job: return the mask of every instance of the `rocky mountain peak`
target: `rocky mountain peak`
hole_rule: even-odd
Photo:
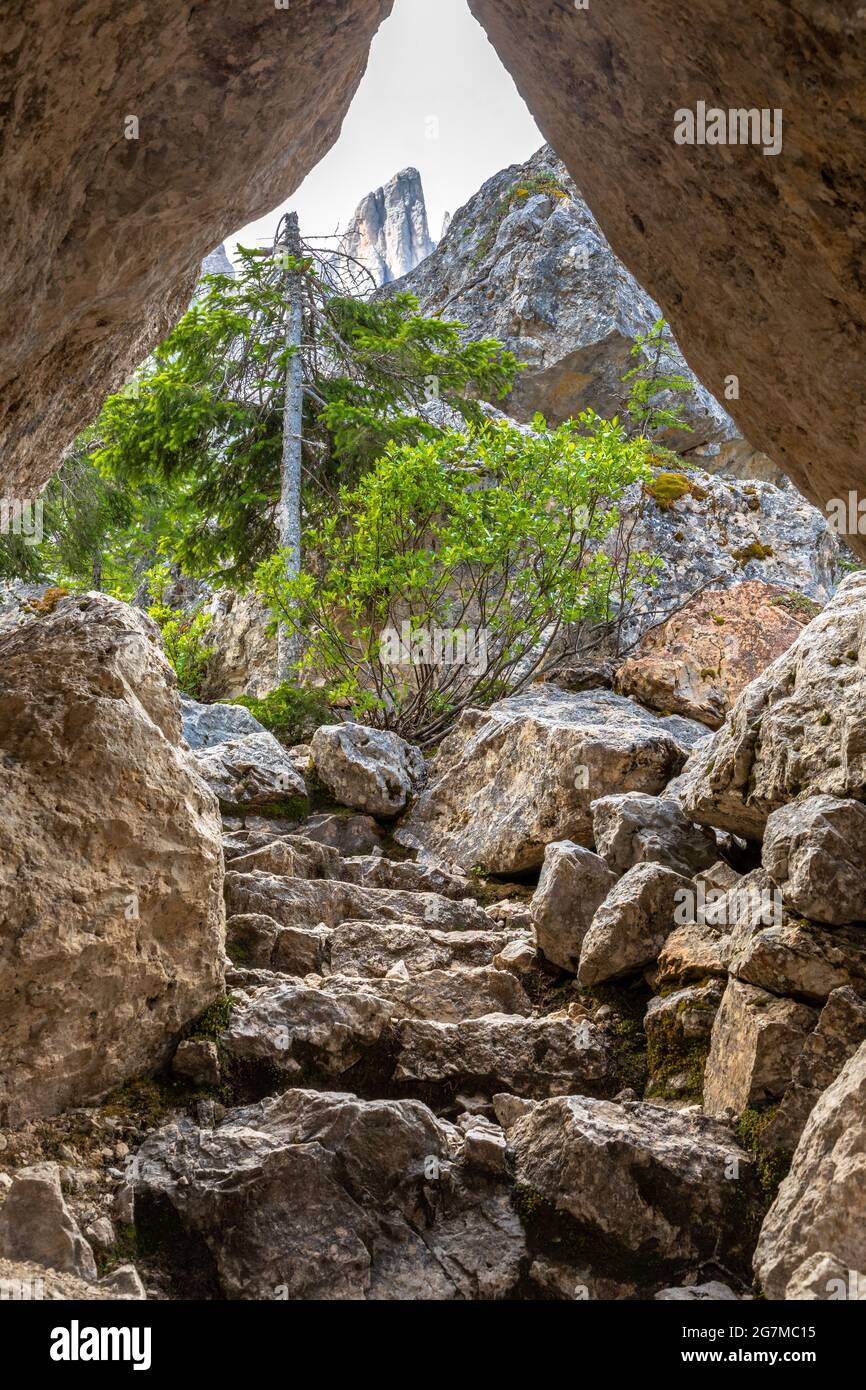
[[[616,255],[567,170],[550,146],[544,146],[523,164],[512,165],[495,174],[450,220],[435,251],[398,286],[418,296],[421,313],[461,321],[470,340],[493,336],[503,342],[525,366],[504,408],[510,416],[528,422],[538,410],[553,424],[591,408],[607,418],[624,411],[628,390],[622,379],[634,363],[629,354],[638,334],[645,334],[663,313]],[[684,405],[691,432],[671,431],[663,442],[713,471],[779,481],[779,469],[742,437],[727,411],[698,380],[672,340],[671,365],[692,384]]]
[[[368,194],[357,207],[343,236],[342,249],[362,262],[370,271],[378,287],[390,283],[413,270],[436,249],[429,233],[426,205],[420,173],[414,168],[406,168],[397,173],[383,186]]]

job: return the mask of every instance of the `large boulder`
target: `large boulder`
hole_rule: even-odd
[[[255,593],[240,594],[230,588],[207,595],[202,605],[202,611],[210,620],[207,631],[207,646],[214,652],[204,669],[200,692],[208,700],[232,700],[242,696],[264,696],[276,686],[277,645],[275,636],[270,634],[272,615],[261,597]]]
[[[596,911],[582,944],[577,975],[581,985],[594,985],[621,978],[638,972],[653,964],[672,929],[674,909],[679,895],[690,890],[690,881],[670,868],[654,863],[640,863],[632,867],[615,885]]]
[[[802,632],[793,645],[742,692],[722,727],[700,754],[700,767],[683,794],[685,808],[695,820],[753,839],[761,839],[770,813],[801,797],[822,795],[859,800],[866,798],[866,661],[866,582],[866,574],[859,572],[847,576],[826,608]]]
[[[468,871],[477,865],[496,873],[513,873],[540,867],[547,844],[567,839],[592,847],[593,833],[590,803],[598,797],[621,791],[659,792],[683,768],[689,748],[705,734],[702,727],[685,719],[652,715],[633,702],[602,689],[571,694],[551,685],[541,685],[482,710],[467,709],[443,744],[431,768],[431,781],[396,834],[400,843],[427,851]]]
[[[789,999],[782,999],[735,979],[730,979],[713,1025],[710,1050],[705,1070],[704,1107],[707,1114],[721,1115],[728,1109],[738,1115],[748,1108],[762,1107],[781,1099],[810,1032],[816,1025],[817,1015],[814,1009]]]
[[[729,937],[728,967],[732,975],[771,993],[812,1003],[824,1003],[835,989],[850,985],[857,993],[866,994],[866,932],[860,927],[829,928],[783,912],[777,922],[767,925],[761,908],[757,904],[754,912],[747,911]]]
[[[821,1095],[833,1082],[849,1059],[866,1039],[866,1001],[845,985],[830,994],[790,1073],[782,1101],[760,1134],[760,1147],[790,1152],[795,1149],[811,1112]]]
[[[10,1124],[94,1099],[128,1078],[167,1062],[182,1026],[223,992],[222,856],[217,801],[194,771],[182,740],[177,686],[152,622],[141,613],[104,595],[62,599],[54,611],[0,636],[0,761],[3,767],[3,808],[0,835],[0,1122]]]
[[[836,925],[866,921],[866,876],[864,872],[864,849],[866,845],[866,805],[858,801],[827,796],[815,796],[774,811],[768,819],[762,850],[762,861],[765,869],[780,886],[786,906],[810,919]]]
[[[263,730],[220,740],[193,753],[192,758],[197,771],[212,789],[226,814],[265,813],[271,812],[289,816],[303,815],[307,808],[307,793],[304,779],[296,770],[291,757],[272,734]]]
[[[687,650],[691,627],[676,618],[677,611],[693,599],[692,617],[707,624],[707,650],[696,675],[719,669],[720,646],[712,644],[712,628],[720,629],[702,603],[705,591],[721,592],[754,584],[758,594],[777,588],[780,606],[807,620],[829,600],[839,576],[839,542],[826,518],[792,489],[761,481],[740,481],[695,468],[690,461],[655,472],[649,483],[634,483],[624,492],[621,508],[629,520],[629,550],[651,555],[654,565],[652,585],[639,585],[620,618],[619,651],[640,658],[633,649],[641,637],[652,643],[652,632],[666,619],[678,653],[680,637]],[[615,530],[604,545],[612,555],[618,542]],[[729,619],[739,610],[735,600],[725,601]],[[736,667],[730,648],[721,667]],[[772,612],[766,620],[777,628],[780,621]]]
[[[628,657],[618,671],[614,688],[651,708],[677,713],[700,721],[714,729],[719,727],[743,688],[789,648],[816,607],[803,596],[755,579],[725,589],[701,591],[661,624],[646,632],[635,655]]]
[[[508,1185],[464,1154],[461,1133],[412,1100],[360,1100],[346,1093],[291,1090],[259,1104],[231,1112],[216,1130],[199,1129],[186,1120],[166,1127],[148,1139],[137,1157],[136,1210],[149,1214],[174,1213],[190,1236],[200,1241],[215,1263],[220,1291],[225,1298],[271,1300],[435,1300],[504,1298],[514,1293],[526,1249],[520,1223],[510,1204]]]
[[[538,886],[531,903],[531,915],[537,944],[547,959],[561,968],[576,973],[582,944],[595,912],[616,883],[616,876],[600,856],[571,841],[561,841],[547,846]]]
[[[624,0],[616,5],[548,5],[541,13],[533,0],[471,0],[471,5],[548,140],[557,150],[620,257],[663,309],[692,369],[727,406],[745,436],[784,467],[808,496],[821,502],[863,487],[863,436],[860,412],[864,352],[855,326],[866,321],[866,291],[852,264],[849,229],[866,202],[859,130],[865,108],[859,84],[863,30],[858,8],[820,0],[806,7],[742,0],[732,27],[729,0],[710,0],[686,10],[675,0]],[[749,107],[773,122],[765,138],[727,128],[728,145],[711,143],[716,112],[741,118]],[[680,143],[685,111],[692,119],[692,143]],[[814,342],[832,343],[835,348],[815,361]],[[702,141],[701,108],[707,109],[710,139]],[[852,538],[863,554],[863,533]]]
[[[420,749],[390,731],[376,729],[360,724],[348,722],[320,727],[311,740],[311,759],[318,778],[338,803],[380,817],[391,818],[403,811],[409,799],[426,782],[426,764]]]
[[[585,1019],[576,1020],[562,1013],[533,1019],[496,1012],[480,1018],[447,1023],[412,1019],[401,1022],[398,1028],[394,1080],[399,1086],[413,1085],[421,1088],[442,1087],[447,1095],[458,1089],[492,1095],[502,1091],[533,1097],[572,1093],[610,1093],[617,1073],[612,1047],[604,1031]]]
[[[683,875],[690,876],[713,865],[718,859],[718,850],[715,835],[690,821],[677,797],[666,792],[657,798],[643,793],[626,793],[600,798],[590,805],[596,849],[615,873],[622,874],[638,862],[659,862]]]
[[[20,1169],[16,1172],[0,1211],[0,1257],[38,1264],[59,1272],[75,1274],[87,1280],[96,1280],[97,1270],[94,1255],[62,1193],[59,1166],[55,1163],[43,1163]]]
[[[790,1171],[765,1219],[754,1258],[755,1270],[768,1299],[784,1298],[789,1280],[806,1259],[826,1251],[848,1270],[866,1270],[866,1046],[864,1042],[814,1106],[796,1150]]]
[[[4,6],[4,86],[14,97],[16,138],[0,164],[0,203],[6,211],[2,320],[8,330],[0,347],[0,431],[4,438],[1,496],[34,498],[76,433],[93,420],[105,396],[122,385],[188,306],[201,260],[228,232],[263,215],[288,197],[334,143],[366,65],[371,39],[391,8],[390,0],[342,0],[337,8],[310,0],[261,8],[201,6],[189,0],[157,0],[145,6],[119,7],[111,0],[85,0],[58,50],[55,0],[14,0]],[[24,250],[35,242],[41,247],[38,258]]]
[[[745,1273],[760,1210],[753,1161],[736,1143],[728,1130],[705,1117],[644,1103],[618,1103],[572,1095],[548,1099],[532,1106],[505,1129],[516,1159],[515,1176],[537,1207],[539,1196],[555,1209],[561,1226],[568,1219],[568,1234],[591,1251],[594,1264],[644,1283],[688,1271],[694,1265],[718,1260],[725,1268]]]

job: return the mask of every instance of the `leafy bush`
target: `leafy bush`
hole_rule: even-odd
[[[288,747],[307,741],[319,726],[339,722],[332,712],[322,691],[306,689],[289,683],[283,683],[263,697],[243,696],[230,702],[246,707],[260,723]]]
[[[197,609],[187,613],[171,606],[168,597],[172,579],[168,565],[157,565],[147,571],[146,579],[151,599],[146,611],[159,627],[166,655],[176,673],[180,690],[193,698],[199,697],[208,662],[216,650],[205,645],[205,637],[212,620],[210,616]]]
[[[650,579],[656,562],[629,549],[630,528],[617,503],[628,484],[649,479],[645,440],[628,440],[621,426],[588,413],[549,432],[540,416],[529,433],[501,422],[410,444],[393,444],[355,487],[341,489],[331,514],[304,534],[308,572],[287,579],[281,553],[259,567],[257,585],[276,618],[301,634],[306,647],[298,666],[324,674],[332,698],[340,697],[350,705],[354,717],[426,743],[436,742],[468,703],[484,704],[540,675],[553,648],[569,633],[571,646],[580,651],[590,628],[623,613],[638,583]]]

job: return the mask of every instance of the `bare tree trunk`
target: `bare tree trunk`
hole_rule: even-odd
[[[289,308],[286,343],[288,348],[295,348],[287,364],[281,467],[281,494],[278,515],[279,544],[287,551],[286,578],[295,578],[300,572],[301,550],[301,473],[303,378],[301,355],[302,317],[301,276],[294,268],[286,271]],[[290,678],[293,665],[300,656],[300,636],[287,622],[280,622],[278,632],[277,678],[281,684]],[[291,212],[286,219],[281,248],[284,254],[299,260],[301,256],[300,232],[297,214]]]

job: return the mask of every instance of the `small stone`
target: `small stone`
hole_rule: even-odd
[[[111,1290],[113,1294],[118,1300],[143,1301],[148,1297],[138,1272],[132,1264],[126,1264],[118,1267],[100,1281],[100,1287]]]
[[[464,1152],[467,1164],[491,1172],[504,1172],[506,1168],[507,1144],[505,1133],[500,1127],[487,1123],[481,1126],[476,1122],[475,1126],[467,1131],[464,1142]]]
[[[78,1274],[84,1279],[96,1280],[97,1272],[92,1249],[81,1233],[77,1223],[62,1194],[59,1169],[57,1163],[43,1163],[20,1170],[16,1173],[0,1213],[0,1255],[13,1260],[26,1260],[63,1272]]]
[[[85,1230],[85,1234],[92,1245],[104,1251],[111,1249],[115,1245],[116,1235],[112,1222],[106,1217],[99,1217],[88,1225]]]
[[[493,964],[496,969],[509,970],[513,973],[519,975],[525,974],[537,964],[537,953],[531,942],[524,940],[517,940],[508,943],[493,959]]]
[[[218,1054],[216,1045],[213,1041],[205,1039],[187,1039],[180,1043],[175,1053],[172,1063],[173,1072],[197,1085],[216,1086],[220,1084],[220,1071]]]
[[[391,979],[409,980],[411,977],[407,966],[404,960],[400,960],[391,967],[386,973],[384,978]]]

